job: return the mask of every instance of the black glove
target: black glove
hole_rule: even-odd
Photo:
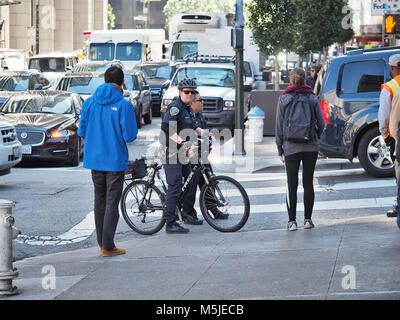
[[[390,154],[393,162],[395,160],[394,153],[396,145],[394,138],[389,135],[387,135],[384,139],[387,146],[390,147]]]

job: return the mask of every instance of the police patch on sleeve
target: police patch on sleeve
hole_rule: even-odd
[[[172,107],[170,110],[170,114],[171,116],[175,116],[179,114],[180,111],[179,108],[175,107]]]

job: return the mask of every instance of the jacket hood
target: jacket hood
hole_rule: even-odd
[[[124,99],[122,94],[118,91],[112,83],[105,83],[98,87],[97,89],[93,96],[94,101],[99,104],[102,105],[107,105],[114,104],[120,101],[120,100]]]

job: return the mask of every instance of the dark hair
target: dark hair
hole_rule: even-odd
[[[290,83],[293,85],[303,85],[305,82],[305,71],[301,68],[295,67],[290,73]]]
[[[114,83],[120,86],[122,85],[124,78],[124,73],[122,69],[116,66],[110,66],[106,71],[104,75],[105,82],[108,83]]]
[[[321,70],[322,66],[322,65],[317,63],[312,65],[311,64],[311,69],[315,70],[317,73]]]

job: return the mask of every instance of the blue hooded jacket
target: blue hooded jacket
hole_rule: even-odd
[[[125,171],[127,168],[129,155],[126,143],[132,142],[136,139],[138,131],[136,121],[134,108],[132,104],[125,99],[112,83],[105,83],[96,90],[93,96],[87,99],[83,105],[78,133],[79,136],[85,139],[84,152],[84,167],[88,169],[103,171]]]

